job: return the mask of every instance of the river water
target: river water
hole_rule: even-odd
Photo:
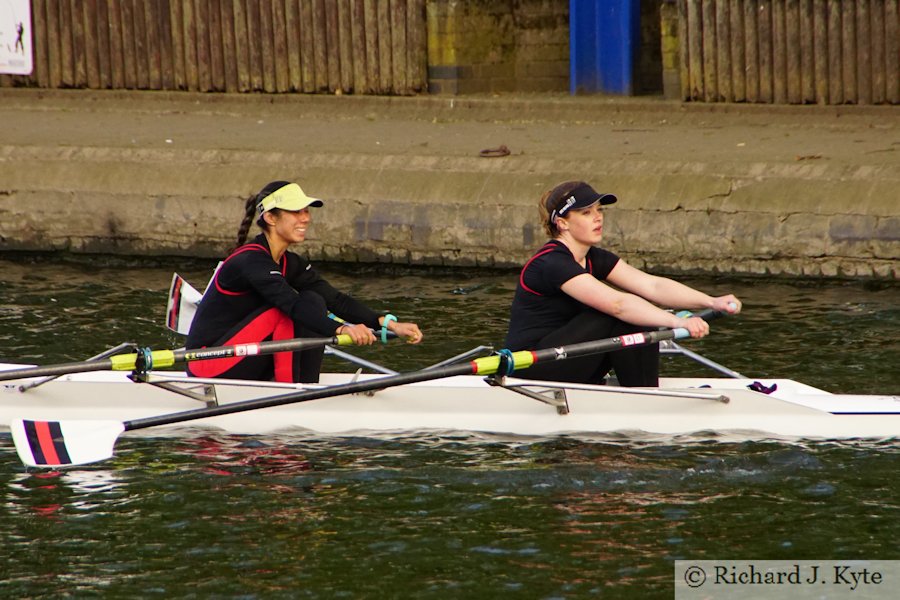
[[[657,439],[619,436],[522,438],[453,432],[419,432],[392,439],[318,437],[311,434],[247,437],[200,432],[182,437],[122,438],[112,461],[61,472],[27,472],[18,461],[8,434],[0,434],[0,597],[465,598],[672,598],[675,559],[900,559],[900,444],[895,440],[738,442],[707,436]],[[743,314],[714,322],[710,337],[684,345],[753,378],[788,377],[835,392],[900,393],[900,285],[726,278],[682,279],[711,293],[735,292],[746,302]],[[202,287],[213,265],[195,261],[153,263],[106,260],[55,264],[42,258],[0,258],[0,361],[51,363],[82,359],[125,340],[157,348],[177,346],[182,340],[162,327],[166,291],[173,269]],[[390,345],[358,353],[397,370],[414,370],[483,343],[500,347],[516,275],[511,272],[324,266],[331,282],[381,309],[420,323],[427,334],[422,346]],[[666,358],[663,375],[703,373],[702,367]],[[329,358],[328,369],[349,369]]]

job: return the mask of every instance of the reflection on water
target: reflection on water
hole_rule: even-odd
[[[0,515],[8,576],[2,585],[9,597],[87,592],[121,595],[287,597],[380,597],[387,590],[404,590],[404,597],[492,597],[518,590],[526,597],[574,597],[671,598],[673,563],[679,559],[762,557],[772,559],[822,558],[895,559],[900,555],[897,485],[898,452],[895,442],[823,444],[736,443],[682,438],[663,442],[608,436],[594,440],[517,438],[433,433],[388,439],[321,439],[292,436],[257,438],[208,434],[196,439],[125,438],[121,452],[102,468],[77,474],[21,474],[10,453],[0,453],[0,480],[8,509]]]

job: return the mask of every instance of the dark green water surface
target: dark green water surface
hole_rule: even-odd
[[[896,440],[825,442],[738,442],[708,436],[658,439],[611,436],[591,438],[516,438],[454,432],[420,432],[393,439],[315,437],[311,434],[252,437],[197,432],[179,437],[123,438],[109,462],[61,472],[28,472],[19,462],[7,433],[0,435],[0,597],[281,598],[672,598],[675,559],[900,559],[900,443]],[[712,293],[734,292],[746,302],[743,315],[714,322],[712,336],[685,345],[754,378],[789,377],[835,392],[900,393],[900,286],[713,278],[685,280]],[[202,287],[212,265],[203,263],[142,264],[102,262],[63,265],[19,258],[0,261],[0,361],[46,364],[84,358],[125,340],[161,349],[182,342],[162,327],[165,294],[173,269]],[[376,269],[323,266],[332,282],[380,309],[420,323],[428,336],[422,346],[390,345],[358,353],[397,370],[417,369],[482,343],[501,346],[515,272]],[[705,372],[681,359],[665,359],[664,376]],[[347,368],[329,358],[328,369]]]

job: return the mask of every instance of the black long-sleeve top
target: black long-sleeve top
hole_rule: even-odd
[[[292,252],[285,252],[279,263],[274,261],[265,235],[260,234],[252,241],[234,251],[222,264],[200,303],[186,341],[186,348],[197,348],[217,344],[223,336],[252,313],[264,306],[276,307],[304,327],[324,336],[332,336],[340,326],[321,309],[321,304],[311,302],[298,292],[310,290],[323,298],[328,311],[351,323],[363,323],[374,329],[380,327],[378,320],[379,315],[352,297],[337,290],[318,274],[308,260]]]

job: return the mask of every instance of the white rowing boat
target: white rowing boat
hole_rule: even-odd
[[[352,343],[347,336],[168,351],[136,350],[129,354],[120,353],[125,344],[86,361],[38,368],[0,363],[0,427],[11,430],[20,457],[26,465],[45,467],[66,466],[109,459],[121,433],[206,426],[231,433],[256,435],[300,430],[329,435],[378,435],[435,430],[447,430],[535,436],[629,433],[676,435],[712,432],[727,439],[800,438],[804,439],[900,438],[900,396],[835,394],[788,379],[754,381],[677,345],[674,340],[690,336],[685,329],[668,329],[540,350],[512,352],[505,350],[491,356],[466,360],[485,347],[419,371],[398,374],[370,364],[382,374],[323,374],[320,384],[312,385],[237,380],[188,378],[184,373],[158,370],[181,362],[297,350],[319,345],[346,358],[354,358],[332,347]],[[665,352],[683,354],[717,370],[719,376],[707,378],[663,378],[657,388],[628,388],[528,380],[513,377],[516,371],[539,363],[658,343]],[[167,314],[167,326],[181,332],[200,295],[175,274]],[[711,310],[696,314],[708,320],[722,315]]]
[[[659,388],[627,388],[534,381],[506,376],[489,384],[483,376],[457,375],[398,384],[388,374],[323,374],[320,386],[186,377],[182,372],[153,371],[139,384],[122,371],[71,373],[27,389],[29,379],[0,382],[0,427],[8,428],[13,419],[48,420],[135,421],[172,413],[228,406],[271,397],[319,392],[323,397],[259,409],[190,419],[191,427],[208,427],[238,434],[263,434],[291,430],[309,430],[331,435],[353,435],[436,429],[532,435],[631,432],[671,435],[705,432],[729,433],[748,438],[782,437],[839,439],[900,437],[900,396],[835,394],[787,379],[764,380],[762,387],[776,386],[770,394],[753,390],[755,380],[737,377],[662,378]],[[333,395],[332,390],[355,385],[371,389]],[[158,426],[183,427],[183,420]],[[23,365],[0,365],[2,371]],[[158,436],[158,429],[139,429]],[[379,381],[389,382],[380,389]]]

